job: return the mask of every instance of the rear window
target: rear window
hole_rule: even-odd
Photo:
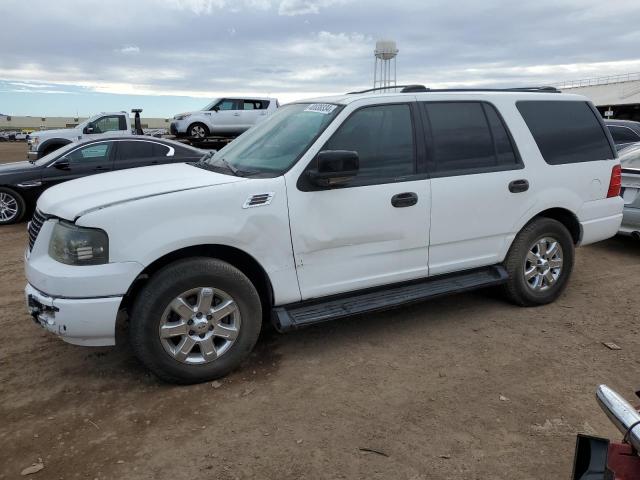
[[[554,165],[611,159],[615,157],[612,149],[601,122],[587,102],[571,101],[518,101],[517,107],[525,121],[538,146],[543,157],[548,164]]]

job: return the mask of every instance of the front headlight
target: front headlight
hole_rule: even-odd
[[[183,120],[191,116],[191,114],[179,114],[181,115],[177,115],[173,118],[176,120]]]
[[[109,262],[108,247],[108,236],[103,230],[91,228],[81,227],[65,222],[58,222],[54,227],[49,246],[49,255],[59,262],[70,265],[90,265],[105,264]]]

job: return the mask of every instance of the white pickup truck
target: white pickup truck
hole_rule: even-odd
[[[27,155],[30,160],[36,160],[67,144],[81,140],[88,140],[101,137],[106,134],[110,136],[119,135],[133,135],[132,127],[128,112],[120,111],[122,112],[104,113],[105,112],[93,116],[73,128],[38,131],[31,134],[27,140],[28,146],[28,151]]]
[[[257,97],[226,97],[215,99],[199,111],[183,113],[175,115],[170,127],[171,134],[180,137],[188,137],[196,141],[203,140],[210,136],[229,137],[235,137],[264,120],[280,106],[277,98]]]

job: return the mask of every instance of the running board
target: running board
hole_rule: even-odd
[[[501,265],[484,268],[472,270],[450,275],[446,275],[430,278],[423,281],[389,287],[389,286],[343,295],[275,307],[272,312],[272,320],[276,329],[282,333],[311,325],[354,315],[389,309],[441,296],[505,283],[508,279],[508,273]]]

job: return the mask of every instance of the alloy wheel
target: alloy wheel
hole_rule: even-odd
[[[0,221],[5,222],[9,222],[15,219],[18,213],[18,202],[16,198],[12,195],[8,193],[4,192],[0,192]]]
[[[198,287],[184,292],[172,300],[163,313],[159,326],[159,334],[161,342],[165,351],[178,361],[187,364],[205,364],[214,361],[228,351],[236,340],[239,334],[241,323],[240,311],[234,299],[224,291],[208,287]]]
[[[545,236],[539,239],[531,246],[525,258],[524,273],[524,279],[527,284],[532,290],[540,292],[548,289],[555,285],[562,272],[563,264],[563,250],[558,240],[552,237]]]

